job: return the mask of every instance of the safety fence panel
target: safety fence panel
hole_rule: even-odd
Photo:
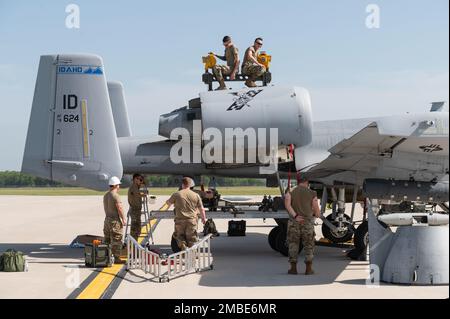
[[[213,260],[211,252],[211,234],[202,239],[192,247],[180,252],[166,256],[155,253],[143,247],[131,236],[127,236],[127,270],[131,270],[138,269],[144,271],[145,274],[150,274],[159,279],[160,282],[169,281],[174,278],[209,269],[213,269]]]
[[[184,251],[179,252],[168,256],[167,261],[168,268],[167,275],[168,280],[194,272],[205,271],[203,270],[213,269],[213,263],[211,251],[211,239],[212,235],[209,234],[193,246]]]

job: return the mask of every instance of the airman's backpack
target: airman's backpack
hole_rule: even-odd
[[[26,271],[26,261],[24,256],[22,252],[19,252],[12,249],[9,249],[0,256],[0,271],[7,272],[22,272]]]

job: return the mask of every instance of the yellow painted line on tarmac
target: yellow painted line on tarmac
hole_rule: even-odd
[[[97,275],[88,285],[75,299],[100,299],[116,277],[123,267],[126,267],[126,265],[120,264],[115,264],[111,267],[107,268],[103,268]],[[141,245],[147,234],[147,224],[141,228],[141,235],[138,241]],[[149,221],[150,230],[156,223],[158,221],[154,219]],[[169,210],[166,204],[159,210],[164,211]]]
[[[76,299],[100,299],[113,280],[122,268],[124,266],[120,264],[115,264],[109,268],[104,268],[84,290],[80,294]]]

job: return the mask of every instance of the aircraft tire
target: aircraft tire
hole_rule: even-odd
[[[276,250],[282,254],[284,256],[288,256],[288,252],[287,235],[286,231],[284,229],[280,229],[276,237]]]
[[[277,245],[276,239],[277,241],[277,236],[281,228],[279,227],[281,226],[275,226],[270,232],[268,236],[268,240],[270,247],[274,250],[278,252],[276,243]]]
[[[287,257],[289,254],[289,249],[287,239],[287,233],[284,229],[280,229],[276,237],[276,245],[277,251],[281,253],[282,255]],[[303,245],[300,240],[299,247],[299,254],[303,249]]]
[[[322,223],[322,233],[325,238],[334,243],[343,243],[347,242],[351,240],[353,236],[355,231],[354,226],[349,223],[348,222],[347,230],[345,233],[338,235],[334,234],[328,226],[324,223],[323,225]],[[333,225],[337,225],[338,223],[339,222],[333,220],[332,218],[332,214],[331,214],[326,217],[328,221],[330,221]],[[350,218],[348,215],[344,214],[345,219],[350,222]]]
[[[368,220],[366,220],[360,224],[357,228],[354,233],[354,244],[355,248],[361,249],[365,249],[368,243]],[[380,221],[378,221],[383,228],[388,228],[388,226],[384,223]]]
[[[361,250],[366,248],[368,241],[368,221],[365,221],[359,225],[355,231],[354,240],[354,245],[356,249],[361,249]]]

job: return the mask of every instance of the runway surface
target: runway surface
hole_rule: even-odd
[[[272,250],[267,243],[267,235],[275,224],[274,220],[247,220],[247,237],[227,237],[227,220],[216,221],[221,236],[212,240],[212,250],[214,261],[214,270],[186,276],[167,283],[155,283],[138,270],[125,273],[124,277],[117,279],[104,297],[111,298],[218,298],[222,299],[233,298],[241,299],[246,298],[346,298],[350,299],[361,298],[449,298],[449,286],[422,287],[382,284],[378,286],[366,285],[369,269],[368,262],[357,262],[349,260],[342,248],[317,247],[314,267],[317,274],[313,276],[287,276],[288,263],[287,258]],[[0,298],[66,298],[72,295],[79,284],[86,284],[86,279],[94,277],[97,270],[89,269],[84,266],[83,249],[68,246],[77,235],[83,234],[102,235],[103,221],[104,216],[101,197],[95,196],[41,197],[37,196],[0,196],[0,253],[10,248],[23,251],[28,257],[29,271],[25,273],[0,273]],[[173,222],[165,220],[159,223],[154,234],[157,246],[168,247],[173,229]],[[158,209],[167,197],[161,195],[152,209]],[[321,237],[320,226],[316,228],[317,238]],[[357,216],[361,214],[361,209],[358,205]],[[305,266],[299,262],[300,270]]]

